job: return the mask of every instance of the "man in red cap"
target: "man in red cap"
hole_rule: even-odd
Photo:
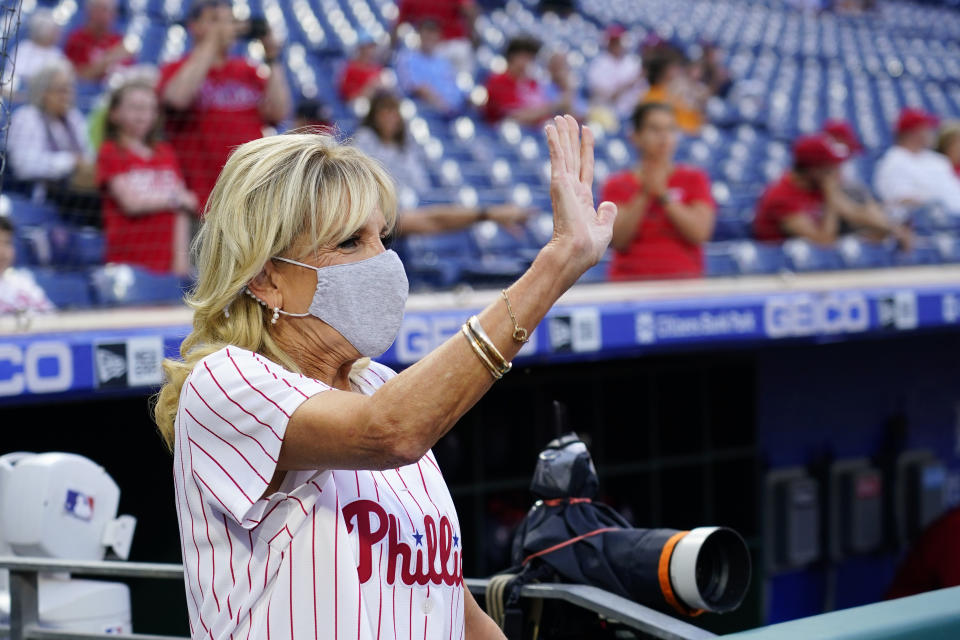
[[[643,76],[640,56],[628,51],[623,41],[627,30],[619,24],[612,24],[606,30],[607,49],[596,56],[591,63],[587,74],[591,108],[612,111],[617,121],[628,119],[646,89],[646,82]]]
[[[874,188],[895,220],[904,221],[912,210],[929,205],[938,205],[951,212],[960,214],[960,180],[945,157],[931,150],[938,121],[936,117],[920,109],[904,108],[900,115],[895,128],[896,142],[877,163],[874,176]]]
[[[861,205],[861,212],[866,216],[862,225],[864,235],[873,240],[879,240],[892,233],[906,250],[912,245],[913,237],[909,229],[897,223],[892,222],[881,204],[876,201],[869,187],[861,178],[851,157],[862,154],[864,148],[850,123],[844,120],[835,119],[826,121],[822,132],[834,142],[844,146],[848,151],[850,158],[840,166],[839,179],[844,193],[852,200]]]
[[[901,232],[887,223],[882,214],[868,205],[854,201],[843,190],[840,179],[840,166],[851,156],[849,147],[835,141],[824,133],[800,136],[794,143],[794,165],[780,179],[768,187],[758,203],[754,224],[754,234],[757,239],[765,241],[781,241],[790,237],[803,237],[817,244],[830,245],[835,242],[841,230],[841,222],[857,230],[863,229],[882,234],[893,234],[899,238]]]

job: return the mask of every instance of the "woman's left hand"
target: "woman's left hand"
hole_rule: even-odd
[[[594,139],[589,127],[583,127],[583,136],[581,141],[580,124],[570,115],[554,117],[554,122],[546,127],[551,164],[551,185],[550,190],[554,213],[554,234],[550,244],[561,252],[563,261],[570,271],[567,275],[571,284],[584,272],[598,262],[609,246],[612,235],[613,224],[617,214],[617,205],[608,201],[603,202],[595,209],[592,189],[594,164]]]

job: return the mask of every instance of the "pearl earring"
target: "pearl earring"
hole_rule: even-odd
[[[277,323],[279,316],[279,309],[278,307],[274,307],[273,312],[273,316],[271,320],[271,324],[275,325]]]

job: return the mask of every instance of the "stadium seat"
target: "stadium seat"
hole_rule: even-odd
[[[804,239],[794,238],[783,242],[783,250],[786,260],[786,266],[791,270],[800,272],[813,271],[820,271],[841,269],[845,266],[839,250],[831,247],[821,247],[813,244]]]
[[[177,303],[183,298],[183,282],[178,276],[153,273],[141,268],[124,264],[109,264],[92,270],[90,278],[95,303],[108,306],[165,303]]]
[[[92,303],[91,289],[88,272],[81,270],[69,270],[48,268],[34,268],[30,270],[36,282],[45,292],[53,304],[60,309],[89,307]]]
[[[893,265],[895,248],[892,244],[866,241],[853,236],[846,236],[839,241],[838,246],[844,265],[849,268],[867,268],[888,267]]]
[[[98,230],[91,227],[72,227],[64,225],[57,225],[49,228],[49,236],[52,264],[70,267],[91,266],[103,263],[105,247],[104,235]]]
[[[59,218],[56,206],[42,203],[35,203],[28,198],[18,194],[6,194],[2,197],[9,198],[10,216],[15,226],[26,225],[49,225],[58,222]]]

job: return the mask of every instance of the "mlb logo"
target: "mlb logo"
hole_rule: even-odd
[[[94,513],[94,498],[78,491],[68,489],[64,508],[67,513],[81,520],[88,521],[92,520]]]

